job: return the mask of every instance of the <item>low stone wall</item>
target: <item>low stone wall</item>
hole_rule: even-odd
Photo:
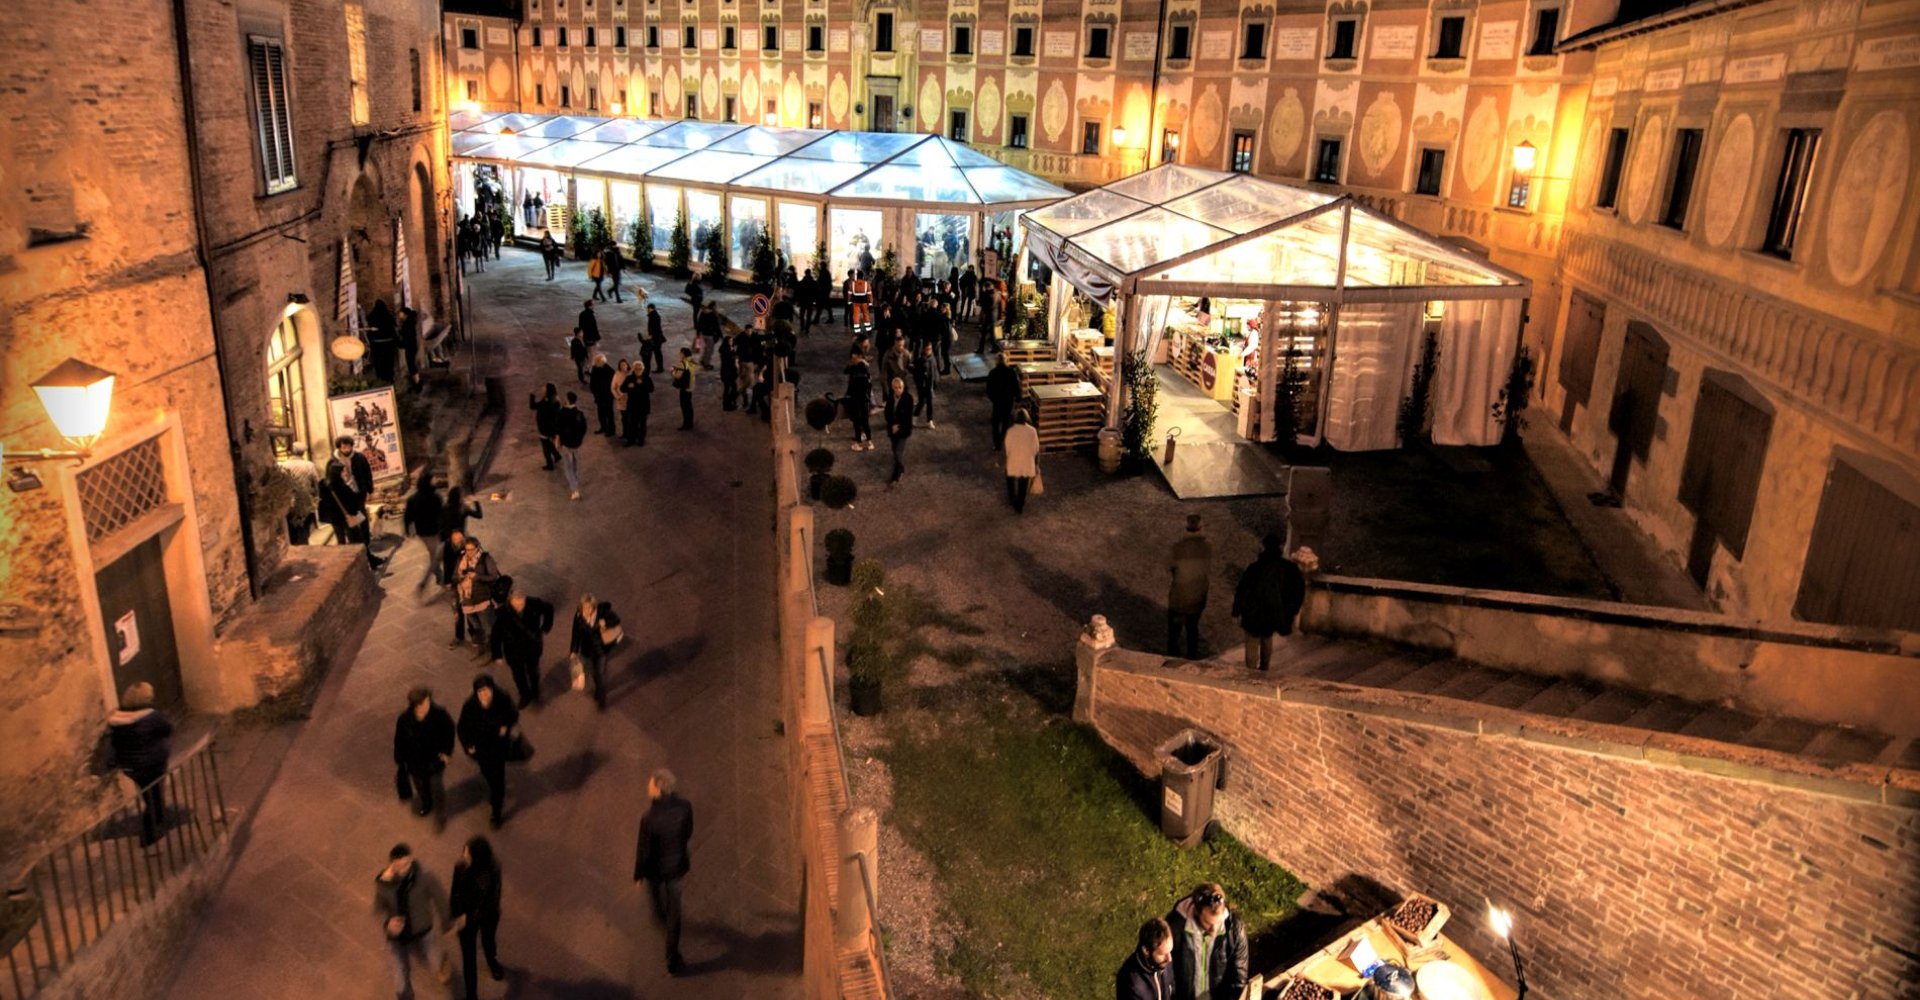
[[[279,698],[296,697],[329,665],[354,649],[372,623],[382,592],[359,546],[300,546],[290,548],[268,589],[215,640],[215,654],[225,686],[221,704],[199,706],[207,710],[228,711]]]
[[[1334,576],[1315,577],[1302,618],[1302,628],[1314,634],[1384,640],[1448,654],[1489,666],[1546,676],[1578,678],[1676,696],[1690,701],[1727,704],[1748,711],[1867,728],[1899,736],[1920,736],[1920,634],[1797,623],[1761,623],[1708,613],[1595,601]]]
[[[232,861],[232,838],[223,836],[212,852],[197,859],[190,874],[168,881],[156,896],[139,904],[138,912],[118,921],[42,990],[34,995],[34,1000],[97,1000],[107,998],[152,996],[158,984],[170,982],[198,924],[200,912],[222,883]]]
[[[1298,679],[1274,680],[1233,667],[1187,664],[1081,640],[1076,715],[1149,774],[1153,746],[1190,724],[1214,732],[1231,746],[1225,789],[1215,796],[1216,819],[1251,847],[1320,887],[1358,874],[1396,892],[1424,891],[1455,909],[1447,933],[1492,969],[1507,968],[1482,916],[1487,897],[1515,909],[1531,988],[1556,1000],[1744,996],[1898,996],[1920,968],[1920,773],[1881,766],[1826,768],[1801,759],[1687,738],[1537,716],[1444,699]]]

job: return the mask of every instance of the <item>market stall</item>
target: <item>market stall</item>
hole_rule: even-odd
[[[1424,1000],[1515,1000],[1516,992],[1441,931],[1449,916],[1448,907],[1417,893],[1387,911],[1363,923],[1281,973],[1257,977],[1246,996],[1282,1000],[1339,1000],[1346,997],[1401,998]]]
[[[796,269],[811,265],[817,244],[825,241],[833,274],[844,275],[866,253],[878,259],[892,245],[903,269],[917,268],[923,276],[944,278],[952,267],[991,261],[995,270],[1017,248],[1017,219],[1026,211],[1067,196],[1067,191],[940,136],[910,133],[869,133],[698,121],[459,112],[449,117],[459,211],[470,212],[477,184],[497,176],[510,206],[522,206],[537,196],[548,208],[600,209],[615,239],[631,247],[634,221],[644,216],[651,225],[654,253],[664,255],[675,219],[685,216],[697,259],[704,263],[705,235],[717,230],[726,237],[732,271],[745,273],[750,268],[750,250],[763,227]],[[554,210],[539,222],[564,225],[568,213]]]
[[[1347,196],[1230,173],[1167,164],[1026,214],[1028,250],[1052,271],[1048,318],[1058,359],[1076,361],[1107,398],[1106,426],[1120,425],[1122,381],[1113,377],[1113,359],[1143,350],[1160,368],[1162,383],[1178,401],[1193,401],[1210,431],[1250,441],[1274,441],[1287,433],[1303,444],[1327,443],[1344,451],[1398,447],[1400,409],[1430,341],[1439,363],[1419,375],[1431,392],[1431,437],[1442,444],[1492,444],[1501,436],[1493,405],[1508,378],[1530,285],[1525,278],[1438,237],[1418,231]],[[1112,315],[1110,340],[1099,314]]]

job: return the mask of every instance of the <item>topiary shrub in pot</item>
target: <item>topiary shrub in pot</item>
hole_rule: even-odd
[[[838,527],[828,532],[823,539],[827,553],[826,579],[829,584],[845,587],[851,583],[854,558],[855,534],[848,529]]]
[[[807,424],[816,431],[825,432],[835,420],[839,410],[839,404],[829,396],[823,396],[807,403],[804,412],[804,417]]]
[[[819,500],[824,482],[828,479],[836,457],[832,451],[826,448],[815,448],[804,457],[804,463],[809,472],[808,490],[810,499]]]
[[[843,509],[851,506],[857,498],[858,491],[855,483],[848,477],[830,474],[822,484],[820,492],[820,500],[831,509]]]
[[[884,708],[883,693],[884,683],[893,666],[886,638],[888,611],[883,590],[884,570],[876,560],[862,560],[854,566],[852,573],[856,594],[851,616],[853,624],[847,655],[850,703],[855,714],[865,716],[877,715]]]

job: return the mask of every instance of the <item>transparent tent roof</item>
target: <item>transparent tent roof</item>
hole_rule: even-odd
[[[1178,165],[1164,165],[1027,213],[1022,220],[1045,253],[1090,272],[1098,285],[1130,282],[1145,294],[1294,294],[1313,289],[1340,289],[1343,297],[1481,297],[1525,296],[1531,288],[1527,279],[1443,240],[1388,217],[1347,196],[1230,173]]]
[[[449,116],[454,157],[626,178],[701,183],[868,201],[1011,207],[1050,203],[1069,196],[1065,190],[938,135],[836,131],[705,122],[459,111]]]

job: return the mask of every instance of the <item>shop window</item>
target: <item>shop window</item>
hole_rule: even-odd
[[[1558,7],[1544,7],[1535,11],[1533,34],[1527,52],[1528,56],[1553,56],[1559,27],[1560,11]]]
[[[248,47],[252,78],[254,125],[260,152],[264,190],[268,195],[291,190],[297,186],[283,50],[278,40],[250,36]]]
[[[1167,60],[1172,61],[1182,61],[1191,58],[1191,43],[1192,31],[1191,26],[1184,24],[1172,26],[1168,38],[1168,47]]]
[[[659,49],[660,45],[659,29],[658,25],[649,24],[646,28],[646,48],[655,50]]]
[[[1415,184],[1414,193],[1419,195],[1440,196],[1442,189],[1446,153],[1443,149],[1422,148],[1419,155],[1419,162]]]
[[[1082,154],[1096,155],[1100,152],[1102,125],[1099,121],[1085,121],[1083,125],[1081,148]]]
[[[1161,158],[1162,163],[1173,163],[1178,161],[1178,152],[1180,137],[1179,132],[1166,128],[1162,133]]]
[[[1031,26],[1017,26],[1014,30],[1012,55],[1016,57],[1034,57],[1035,29]]]
[[[544,92],[544,85],[540,83],[536,83],[535,88],[535,102],[537,106],[544,107],[546,104]]]
[[[1826,480],[1806,554],[1802,580],[1793,613],[1798,619],[1837,625],[1920,631],[1920,575],[1912,570],[1920,561],[1920,500],[1909,477],[1865,456],[1836,457]]]
[[[697,30],[695,25],[689,24],[683,25],[683,50],[693,50],[697,49]]]
[[[598,110],[598,100],[597,87],[590,87],[588,97],[588,110]]]
[[[808,25],[807,34],[807,51],[814,53],[824,52],[824,25]]]
[[[779,31],[777,23],[768,23],[763,25],[762,50],[766,52],[778,51],[779,46]]]
[[[1676,133],[1670,165],[1666,204],[1660,220],[1662,225],[1684,230],[1702,144],[1702,129],[1678,129]]]
[[[808,128],[822,128],[824,124],[823,106],[821,102],[808,102]]]
[[[732,51],[737,48],[737,34],[736,27],[732,25],[727,25],[722,28],[722,50]]]
[[[1766,253],[1786,259],[1791,259],[1806,202],[1811,174],[1821,134],[1819,129],[1790,129],[1785,132],[1781,164],[1761,249]]]
[[[764,121],[770,124],[780,124],[780,119],[778,108],[778,103],[777,99],[770,98],[765,101]]]
[[[1327,58],[1331,60],[1348,60],[1356,58],[1356,47],[1359,21],[1354,18],[1341,18],[1333,21],[1330,42],[1330,46]]]
[[[1339,178],[1342,141],[1336,138],[1322,138],[1318,142],[1312,180],[1322,183],[1339,183]]]
[[[627,27],[623,25],[615,25],[615,47],[618,49],[625,49],[628,45]]]
[[[461,49],[476,50],[480,48],[477,28],[467,27],[460,28]]]
[[[290,315],[281,319],[268,345],[268,366],[267,379],[269,415],[268,435],[276,458],[290,457],[293,443],[309,441],[307,417],[307,396],[302,362],[303,356],[294,319]]]
[[[1610,129],[1601,175],[1596,190],[1595,208],[1612,209],[1616,206],[1629,140],[1630,130],[1623,128]]]
[[[1089,26],[1087,35],[1086,58],[1093,59],[1105,59],[1110,57],[1110,28],[1103,25]]]
[[[1262,23],[1249,23],[1244,26],[1242,51],[1240,56],[1241,60],[1265,60],[1266,25]]]
[[[948,138],[956,142],[964,143],[969,141],[968,130],[968,112],[964,110],[951,110],[949,117],[949,129]]]
[[[873,30],[873,52],[890,53],[894,51],[893,29],[894,25],[892,12],[881,11],[876,13]]]
[[[1254,132],[1246,131],[1235,131],[1232,136],[1230,170],[1239,173],[1251,173],[1253,169],[1255,142]]]
[[[972,55],[972,29],[970,25],[956,24],[952,26],[952,55]]]
[[[1007,142],[1008,148],[1024,149],[1028,147],[1028,116],[1024,114],[1012,114],[1009,119]]]
[[[1466,18],[1462,16],[1449,16],[1440,18],[1437,26],[1435,47],[1432,58],[1439,59],[1457,59],[1462,57],[1464,31]]]

